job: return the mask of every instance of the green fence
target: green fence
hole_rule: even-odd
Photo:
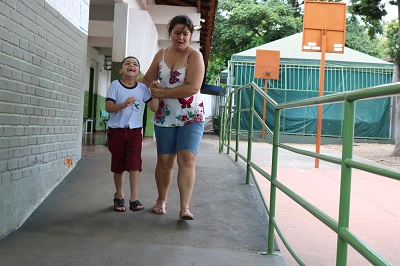
[[[222,153],[225,147],[228,154],[232,150],[235,154],[235,161],[241,159],[247,164],[246,177],[246,183],[249,184],[252,175],[259,190],[269,217],[268,238],[268,254],[274,254],[274,236],[275,230],[285,246],[296,261],[301,265],[306,265],[287,241],[275,219],[276,207],[276,188],[281,191],[337,234],[336,265],[341,266],[347,265],[348,244],[352,246],[356,251],[374,265],[392,265],[349,230],[352,169],[357,169],[376,174],[384,178],[390,178],[400,181],[400,173],[389,169],[368,164],[353,159],[354,130],[356,122],[356,103],[370,99],[374,99],[396,95],[400,93],[400,83],[372,87],[364,89],[278,104],[255,83],[252,82],[231,92],[227,101],[221,113],[220,136],[219,152]],[[338,220],[334,219],[303,198],[279,181],[277,162],[278,164],[279,149],[285,149],[306,156],[336,164],[341,165],[341,178],[339,212]],[[318,153],[311,152],[280,143],[279,138],[281,132],[281,112],[311,106],[343,103],[343,130],[342,159]],[[268,137],[264,141],[273,145],[271,170],[269,174],[252,161],[252,143],[255,139],[253,132],[254,121],[258,121],[263,126]],[[272,131],[255,110],[255,100],[258,96],[266,99],[273,108],[273,112],[269,114],[273,119],[274,127]],[[254,169],[271,183],[269,203],[264,198],[257,181],[254,176]],[[247,154],[240,154],[238,145],[241,137],[246,137],[248,143]],[[246,131],[242,131],[241,122],[243,117],[247,118],[249,127]],[[241,99],[244,94],[249,95],[248,105],[242,105]],[[231,146],[232,135],[236,137],[235,146]],[[234,98],[238,100],[238,105],[233,105]]]
[[[267,94],[279,104],[294,101],[317,97],[319,93],[319,66],[301,63],[294,65],[286,63],[280,65],[279,80],[268,80],[266,85],[264,79],[254,79],[254,73],[255,67],[254,62],[232,62],[231,64],[231,72],[230,83],[234,89],[253,82],[263,89],[267,89]],[[392,83],[393,68],[383,67],[362,67],[355,65],[336,65],[328,64],[325,70],[324,89],[324,95],[328,95],[357,90],[364,88]],[[377,99],[372,99],[356,103],[355,138],[387,139],[391,138],[392,110],[392,102],[390,96]],[[281,115],[281,131],[286,134],[297,135],[315,135],[318,111],[316,106],[306,106],[301,108],[282,110]],[[343,136],[343,104],[332,104],[323,108],[323,114],[322,135],[328,137]],[[254,109],[260,116],[264,110],[263,97],[255,97]],[[243,92],[240,105],[248,105],[250,98],[249,92]],[[246,117],[241,117],[241,130],[247,130],[249,122]],[[253,125],[253,130],[258,133],[262,128],[262,123],[256,120]],[[269,128],[273,129],[274,125],[273,117],[268,116],[265,121]],[[273,112],[274,107],[270,104],[266,104],[269,113]],[[237,99],[234,99],[234,105],[239,104]]]

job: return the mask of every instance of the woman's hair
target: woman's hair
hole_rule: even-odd
[[[187,16],[185,15],[178,15],[171,19],[169,23],[168,24],[168,35],[170,36],[173,29],[176,25],[181,24],[187,26],[192,35],[193,34],[194,28],[192,20]]]

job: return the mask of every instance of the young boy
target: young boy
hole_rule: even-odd
[[[123,77],[119,80],[114,80],[110,85],[106,97],[106,111],[110,113],[110,118],[108,122],[108,148],[111,153],[111,171],[113,172],[116,191],[114,195],[114,210],[120,212],[126,211],[123,192],[124,176],[124,171],[129,171],[129,177],[131,194],[129,202],[129,209],[133,211],[140,211],[145,208],[138,199],[139,181],[142,164],[141,154],[142,146],[142,118],[144,103],[153,111],[158,111],[159,99],[152,98],[147,86],[136,81],[137,77],[140,73],[140,65],[138,59],[132,56],[128,56],[122,62],[119,72]]]

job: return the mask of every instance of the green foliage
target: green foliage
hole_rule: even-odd
[[[220,73],[222,71],[226,69],[227,68],[225,62],[222,58],[217,57],[216,55],[212,53],[210,56],[209,61],[208,67],[207,68],[206,79],[208,84],[214,84],[215,82],[215,80]]]
[[[400,64],[400,59],[399,38],[399,33],[398,35],[399,29],[399,25],[397,21],[393,20],[388,23],[388,24],[386,28],[386,36],[387,40],[386,47],[387,48],[390,59],[393,60],[394,63],[398,65]]]
[[[227,69],[227,63],[233,54],[282,38],[302,31],[302,22],[303,16],[299,7],[304,2],[295,0],[219,0],[213,39],[213,44],[206,76],[206,81],[211,84],[223,69]],[[381,20],[387,13],[385,9],[389,4],[397,4],[397,0],[391,0],[387,3],[381,3],[382,0],[349,0],[348,12],[353,15],[347,19],[346,30],[346,46],[353,49],[378,58],[384,58],[388,56],[399,62],[400,58],[397,29],[394,21],[387,27],[387,44],[383,42],[382,34],[385,32]],[[376,38],[377,34],[381,38]]]
[[[213,38],[213,43],[209,66],[207,70],[207,82],[211,82],[217,77],[221,70],[226,69],[228,61],[232,54],[258,46],[302,31],[302,16],[299,9],[286,4],[280,1],[234,0],[220,0],[217,13]]]
[[[376,54],[373,50],[371,53],[364,50],[361,47],[356,50],[376,56],[380,58],[390,57],[397,66],[400,63],[398,35],[396,20],[390,22],[388,26],[385,29],[382,19],[387,13],[386,9],[392,5],[397,6],[398,2],[397,0],[391,0],[387,1],[379,0],[350,0],[350,5],[347,12],[360,17],[362,21],[365,25],[368,31],[368,35],[374,40],[374,47],[379,49],[381,51],[382,55],[380,53]],[[353,41],[358,39],[361,44],[362,40],[353,35],[354,39],[349,38]],[[380,35],[380,39],[375,39],[376,35]],[[346,35],[346,44],[348,44],[348,37]]]
[[[347,19],[346,26],[346,40],[345,45],[350,48],[369,55],[379,58],[385,58],[385,52],[383,46],[378,39],[371,39],[366,29],[355,16],[351,16],[351,17]]]
[[[381,0],[350,0],[349,2],[350,4],[348,8],[348,12],[352,14],[360,17],[367,27],[369,36],[372,38],[379,34],[383,34],[383,28],[382,19],[387,13],[386,9],[387,5],[397,5],[397,0],[392,0],[388,2]]]

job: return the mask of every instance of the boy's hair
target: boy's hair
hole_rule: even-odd
[[[138,59],[136,57],[132,56],[128,56],[124,58],[121,63],[121,68],[122,68],[125,61],[129,58],[137,59],[135,60],[138,62],[139,68],[140,70],[140,63]]]
[[[170,36],[173,29],[177,24],[181,24],[187,26],[192,35],[193,34],[194,28],[193,22],[192,21],[188,16],[184,15],[177,15],[169,21],[168,26],[168,35]]]

